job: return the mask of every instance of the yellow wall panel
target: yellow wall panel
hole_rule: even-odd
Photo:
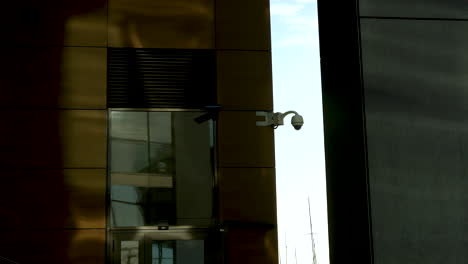
[[[74,48],[63,48],[61,70],[61,89],[59,93],[59,107],[64,108],[93,109],[104,109],[106,108],[107,52],[106,48]]]
[[[60,120],[60,131],[62,148],[61,153],[62,153],[63,163],[65,168],[106,168],[107,160],[107,111],[103,110],[68,110],[66,111],[61,111]]]
[[[272,72],[271,57],[271,53],[266,51],[217,51],[218,69],[217,75],[218,89],[218,102],[224,109],[235,110],[273,110]]]
[[[160,48],[174,48],[197,49],[205,49],[214,48],[214,0],[163,0],[159,1],[145,0],[109,0],[109,47]]]
[[[228,229],[226,247],[226,251],[225,253],[227,257],[226,263],[231,264],[239,263],[248,264],[255,264],[259,263],[266,264],[278,264],[278,258],[277,231],[276,229],[237,229]]]
[[[220,167],[275,167],[274,148],[274,128],[267,126],[256,126],[256,113],[253,111],[221,111],[219,115],[218,126],[218,159]]]
[[[67,46],[79,46],[102,47],[107,47],[107,5],[102,7],[98,5],[95,7],[83,10],[80,12],[76,12],[67,17],[65,21],[65,25],[64,44]],[[99,4],[104,6],[105,3]]]
[[[275,168],[220,168],[218,184],[219,188],[219,195],[220,215],[221,221],[229,221],[252,222],[276,225],[276,197]]]
[[[253,50],[269,50],[271,49],[269,0],[239,0],[235,1],[229,0],[216,0],[216,49]]]

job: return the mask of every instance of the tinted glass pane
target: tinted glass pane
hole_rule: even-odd
[[[148,171],[149,167],[148,138],[148,114],[144,112],[111,112],[111,129],[110,133],[111,147],[111,171],[116,172],[139,173]]]
[[[112,200],[123,201],[123,202],[136,204],[140,199],[141,195],[137,187],[132,186],[116,185],[112,185]]]
[[[153,173],[158,174],[162,176],[166,176],[173,177],[175,172],[174,167],[174,162],[173,145],[169,143],[150,142],[150,171]]]
[[[158,259],[161,258],[167,258],[171,259],[174,258],[174,253],[175,241],[153,241],[152,248],[152,258]]]
[[[175,113],[169,112],[149,112],[149,116],[150,140],[151,142],[155,142],[171,144],[172,142],[172,115]]]
[[[111,121],[111,137],[125,139],[146,141],[148,137],[147,130],[147,112],[140,112],[118,111],[112,111],[110,115]]]
[[[138,264],[138,260],[139,250],[138,245],[139,245],[138,241],[121,241],[121,253],[120,251],[121,264]]]
[[[111,112],[111,134],[110,138],[111,160],[111,184],[112,208],[111,217],[113,226],[146,226],[157,225],[161,223],[173,225],[196,225],[210,222],[212,206],[212,190],[213,172],[212,168],[213,128],[213,121],[209,119],[197,123],[196,118],[207,114],[202,112]]]
[[[117,203],[113,202],[112,207],[113,213],[115,217],[113,217],[113,226],[121,226],[123,227],[127,226],[144,226],[144,221],[142,213],[141,207],[134,205],[130,205],[121,203]]]
[[[153,259],[152,262],[152,264],[172,264],[176,263],[174,259]]]
[[[117,185],[113,185],[111,191],[111,206],[112,212],[111,217],[113,226],[140,226],[144,225],[143,210],[141,206],[141,199],[142,195],[141,189],[133,186]]]
[[[149,115],[149,130],[150,152],[150,170],[155,173],[168,176],[173,176],[174,170],[173,141],[172,128],[172,112],[151,112]]]
[[[184,264],[204,264],[204,240],[178,240],[176,241],[152,241],[152,262],[159,264],[169,263]]]
[[[174,137],[175,167],[176,181],[175,179],[178,224],[185,225],[199,224],[201,219],[210,219],[212,208],[211,202],[212,198],[212,186],[213,172],[211,164],[211,137],[212,121],[210,120],[200,123],[195,122],[195,119],[206,114],[198,112],[177,112],[173,114],[173,133]]]
[[[149,167],[148,152],[148,143],[143,141],[139,141],[122,139],[116,139],[112,138],[111,141],[112,146],[111,149],[112,153],[111,164],[111,168],[112,172],[137,173],[142,173],[147,172]]]
[[[178,240],[176,243],[176,264],[204,264],[204,240]]]
[[[175,212],[175,206],[173,190],[172,188],[152,188],[131,186],[119,185],[113,185],[111,189],[112,210],[111,215],[113,226],[122,227],[140,226],[157,225],[162,222],[166,224],[174,224]]]
[[[174,225],[175,223],[175,205],[173,189],[171,188],[147,188],[146,194],[144,198],[144,208],[145,220],[147,224],[153,225],[157,225],[160,223]]]

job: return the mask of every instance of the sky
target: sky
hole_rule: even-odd
[[[312,249],[310,231],[308,203],[310,197],[311,216],[316,246],[317,259],[319,264],[329,264],[328,251],[328,241],[324,151],[319,50],[317,8],[316,0],[270,0],[272,43],[274,112],[283,112],[294,110],[304,117],[304,126],[297,132],[290,124],[291,115],[285,118],[285,125],[278,127],[275,131],[278,225],[278,236],[280,259],[281,264],[296,264],[296,258],[298,264],[312,264]]]

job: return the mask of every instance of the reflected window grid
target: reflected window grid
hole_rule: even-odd
[[[138,264],[139,260],[139,242],[137,241],[121,241],[121,250],[120,254],[121,264]]]
[[[175,258],[175,241],[153,241],[152,246],[152,264],[171,264],[176,263]]]
[[[177,114],[170,112],[146,112],[112,111],[110,115],[111,121],[110,147],[111,151],[111,226],[122,227],[156,225],[161,222],[165,224],[177,224],[177,218],[184,219],[190,219],[190,217],[178,216],[177,197],[187,191],[176,193],[176,168],[175,137],[174,128],[179,126],[178,139],[180,152],[180,145],[198,145],[185,141],[190,140],[195,141],[199,140],[188,134],[195,129],[195,135],[200,133],[200,128],[194,126],[194,115],[204,114],[189,112],[177,113],[179,117],[173,117]],[[202,139],[206,138],[206,150],[188,149],[190,154],[179,155],[184,158],[186,164],[190,164],[191,155],[195,158],[201,154],[210,156],[214,144],[213,139],[214,134],[212,120],[202,126],[202,131],[207,131],[205,136],[201,135]],[[206,166],[212,168],[212,159],[208,159]],[[183,198],[187,203],[198,199]],[[210,209],[212,202],[205,199],[205,203],[209,203]],[[212,169],[208,169],[210,176],[212,178]],[[186,186],[191,183],[184,180]],[[212,216],[207,214],[205,218],[209,218]],[[187,174],[187,168],[182,174]],[[189,209],[194,206],[184,206]],[[178,124],[174,123],[177,118]]]

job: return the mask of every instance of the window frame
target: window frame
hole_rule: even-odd
[[[174,227],[168,230],[160,230],[146,227],[142,228],[131,229],[121,228],[118,232],[113,232],[110,236],[111,245],[110,252],[110,263],[115,264],[121,264],[120,246],[122,241],[138,241],[139,249],[139,259],[138,264],[152,263],[152,241],[159,241],[204,240],[204,256],[210,249],[206,246],[212,243],[208,240],[215,239],[210,234],[209,229],[192,227],[188,226],[184,226],[182,227]]]
[[[219,217],[218,206],[218,162],[217,158],[218,150],[218,141],[217,137],[218,131],[218,124],[217,120],[218,108],[211,109],[209,108],[197,109],[169,108],[107,108],[107,164],[106,191],[106,225],[107,255],[106,259],[108,264],[120,263],[120,251],[116,244],[118,241],[131,240],[134,238],[143,239],[139,247],[143,250],[139,250],[139,263],[151,263],[151,255],[144,255],[143,252],[150,249],[151,243],[146,241],[147,239],[154,240],[189,240],[199,238],[208,238],[217,225]],[[211,142],[210,155],[212,174],[212,183],[211,187],[212,193],[212,213],[209,223],[191,226],[174,226],[169,225],[165,226],[161,225],[149,226],[125,227],[113,227],[111,221],[111,160],[111,146],[110,142],[111,138],[111,113],[115,111],[126,112],[196,112],[212,114],[212,125],[210,137]],[[140,261],[145,257],[145,262]]]

